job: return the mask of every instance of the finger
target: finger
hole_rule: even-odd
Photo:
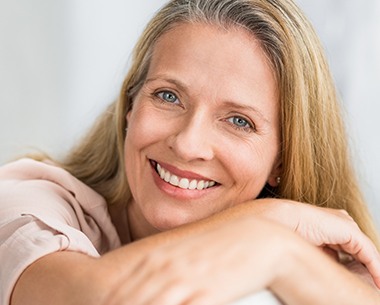
[[[380,257],[376,250],[374,249],[372,253],[362,255],[364,254],[361,253],[365,251],[360,251],[357,256],[354,255],[355,259],[356,258],[364,264],[373,278],[374,282],[379,289],[380,287]]]
[[[111,296],[107,301],[106,305],[113,305],[136,304],[142,305],[147,304],[156,304],[153,302],[160,291],[165,291],[164,282],[154,279],[151,277],[141,281],[137,281],[130,278],[125,280],[125,283],[121,283],[117,289],[113,291]],[[135,289],[131,289],[132,286]]]
[[[162,267],[157,256],[153,252],[149,255],[144,257],[137,262],[134,262],[134,267],[118,281],[118,286],[113,289],[110,294],[106,304],[109,305],[119,305],[128,303],[129,304],[143,304],[151,295],[155,295],[157,290],[161,289],[162,281],[154,282],[154,273],[159,273],[159,271]]]
[[[163,304],[168,305],[188,304],[200,294],[197,290],[196,285],[193,281],[193,283],[188,282],[188,283],[181,281],[175,281],[168,283],[163,287],[159,290],[157,290],[155,294],[151,294],[149,298],[147,298],[145,302],[140,305],[159,305]]]
[[[350,254],[358,261],[365,265],[372,277],[376,285],[380,288],[380,256],[376,248],[370,239],[362,232],[359,237],[354,237],[350,239],[347,243],[341,245],[341,248],[346,252]]]
[[[232,299],[230,300],[226,298],[217,297],[222,294],[214,294],[200,293],[194,296],[182,305],[201,305],[220,304],[227,304],[228,301],[233,301]]]
[[[321,248],[323,252],[327,254],[330,257],[337,262],[339,261],[339,257],[338,252],[331,248],[332,247],[326,246],[322,246]]]

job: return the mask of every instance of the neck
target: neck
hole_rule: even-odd
[[[129,228],[127,212],[127,205],[125,204],[115,204],[108,207],[109,212],[112,222],[114,225],[116,229],[122,244],[127,244],[131,242],[131,233]]]
[[[132,241],[136,241],[143,238],[159,233],[157,229],[151,226],[147,221],[143,215],[138,205],[132,197],[128,202],[127,207],[127,215],[131,240]]]

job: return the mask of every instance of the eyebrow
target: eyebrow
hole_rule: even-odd
[[[182,82],[178,80],[170,78],[163,77],[157,76],[158,77],[154,77],[146,79],[145,83],[148,83],[156,81],[165,81],[169,83],[173,84],[179,88],[180,90],[188,92],[187,91],[187,86]]]
[[[223,105],[233,108],[241,110],[253,112],[261,119],[267,123],[271,123],[270,122],[264,115],[260,110],[255,107],[245,104],[243,104],[229,100],[225,100],[227,101],[223,101]],[[187,87],[182,81],[181,83],[181,81],[163,76],[156,76],[158,77],[147,78],[145,82],[146,84],[151,82],[158,81],[165,81],[172,84],[176,86],[182,91],[188,92]]]
[[[246,111],[253,112],[261,119],[267,123],[271,123],[270,122],[264,115],[260,110],[255,107],[250,106],[245,104],[242,104],[231,101],[225,101],[223,104],[232,108],[233,108]]]

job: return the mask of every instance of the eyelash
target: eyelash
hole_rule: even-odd
[[[159,98],[162,103],[176,104],[180,104],[180,102],[176,94],[168,90],[164,90],[155,93],[154,96]],[[175,101],[178,101],[176,102],[171,102],[165,99],[165,94],[168,94],[175,97]]]
[[[255,132],[256,130],[255,125],[253,124],[247,119],[241,116],[236,115],[226,119],[225,121],[229,123],[235,130],[247,132]],[[154,94],[155,97],[159,98],[159,99],[161,103],[176,104],[176,105],[180,104],[180,102],[176,94],[171,91],[167,90],[163,90],[155,93]],[[235,119],[244,120],[248,126],[239,126],[235,123],[230,121],[231,119],[233,120]],[[176,98],[174,102],[167,101],[163,95],[168,94]]]
[[[226,120],[233,128],[239,131],[250,132],[255,132],[256,130],[255,126],[248,120],[243,117],[239,116],[236,116],[238,115],[227,118]],[[234,119],[242,120],[246,121],[244,122],[249,126],[239,126],[235,123],[233,121]],[[232,121],[230,121],[231,119]]]

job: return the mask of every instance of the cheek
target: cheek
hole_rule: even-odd
[[[231,174],[233,177],[240,190],[244,190],[254,195],[261,191],[268,179],[268,178],[272,171],[276,157],[277,151],[277,146],[275,142],[269,141],[269,138],[265,143],[261,141],[253,143],[240,143],[240,145],[234,145],[235,150],[230,152],[226,158],[227,163],[228,162]]]
[[[142,149],[148,145],[158,141],[163,138],[165,131],[165,124],[162,123],[166,121],[160,120],[151,110],[150,112],[148,107],[140,107],[135,109],[127,115],[128,128],[126,142],[126,148],[131,149]]]

